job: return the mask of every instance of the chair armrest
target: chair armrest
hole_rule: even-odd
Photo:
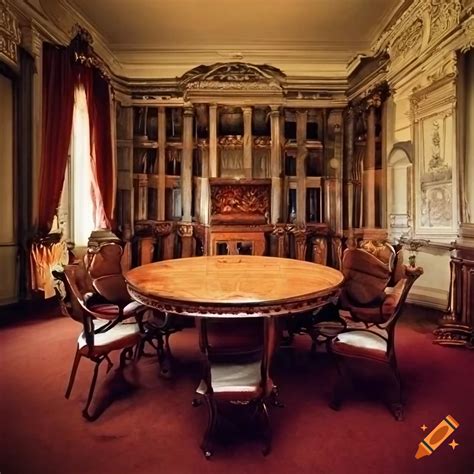
[[[387,295],[386,295],[381,306],[381,313],[389,316],[392,314],[399,303],[403,293],[404,288],[407,283],[407,279],[400,279],[394,287],[388,287],[386,290]]]

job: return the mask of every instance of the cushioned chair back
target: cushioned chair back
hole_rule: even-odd
[[[89,249],[85,257],[85,261],[86,267],[92,280],[107,275],[122,274],[121,261],[123,253],[123,248],[118,243],[106,243],[101,245],[98,249]]]
[[[342,271],[345,277],[341,298],[344,302],[345,298],[350,302],[357,305],[375,305],[380,303],[385,296],[384,291],[391,277],[391,270],[388,264],[384,263],[378,258],[364,250],[360,249],[346,249],[343,255],[342,266]]]
[[[210,361],[240,360],[245,361],[254,360],[262,357],[264,339],[263,318],[228,319],[224,320],[212,319],[211,318],[202,320],[199,318],[198,322],[200,335],[200,342],[201,350],[206,353]]]
[[[94,288],[99,294],[112,303],[120,305],[126,305],[131,299],[127,289],[125,281],[122,274],[121,260],[123,253],[123,248],[119,244],[110,242],[101,245],[98,249],[89,249],[85,257],[86,266]]]

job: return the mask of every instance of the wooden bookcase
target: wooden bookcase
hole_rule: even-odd
[[[117,223],[123,238],[131,245],[134,265],[159,259],[206,254],[238,253],[287,256],[327,263],[329,248],[337,260],[342,232],[342,212],[340,203],[342,190],[342,107],[328,107],[326,103],[313,99],[292,98],[284,89],[284,79],[271,68],[240,63],[198,67],[178,80],[174,92],[166,96],[143,94],[133,90],[118,97],[116,121],[118,178],[117,201]]]

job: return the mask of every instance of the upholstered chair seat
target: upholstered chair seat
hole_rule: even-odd
[[[262,387],[261,380],[261,360],[240,364],[216,363],[211,363],[210,369],[212,384],[212,389],[215,397],[221,400],[230,401],[237,400],[245,402],[262,396],[264,390],[272,389],[273,384],[270,378],[267,382],[268,387]],[[196,392],[203,395],[208,391],[206,381],[202,380]]]
[[[353,330],[338,334],[332,342],[332,352],[337,355],[351,357],[358,357],[368,359],[374,359],[378,361],[387,361],[387,339],[385,339],[378,334],[362,330]]]
[[[93,313],[96,318],[103,319],[115,320],[120,314],[120,309],[118,305],[107,303],[97,304],[87,305],[88,309]],[[122,313],[121,317],[123,322],[136,322],[136,314],[139,314],[147,309],[145,306],[137,302],[131,302],[124,307]]]
[[[78,348],[81,354],[91,357],[98,357],[115,350],[119,350],[125,347],[132,347],[140,342],[141,336],[139,325],[135,323],[123,323],[115,325],[110,329],[104,332],[99,332],[101,327],[104,327],[104,321],[94,320],[94,343],[92,347],[88,346],[86,339],[86,335],[84,331],[78,336]]]

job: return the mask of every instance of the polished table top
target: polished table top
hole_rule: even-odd
[[[272,257],[248,256],[208,256],[168,260],[149,264],[130,270],[125,276],[130,294],[137,301],[166,312],[194,316],[217,317],[228,317],[243,316],[247,317],[288,315],[316,308],[326,303],[329,298],[337,295],[343,280],[342,273],[332,268],[304,261]]]

